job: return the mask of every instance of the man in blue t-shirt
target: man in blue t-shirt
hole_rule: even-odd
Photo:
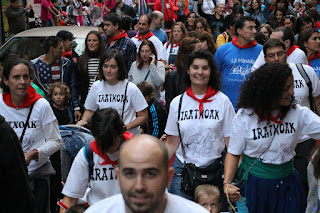
[[[163,14],[159,11],[153,11],[150,16],[152,21],[151,22],[150,29],[155,36],[164,44],[168,41],[168,38],[166,32],[161,28],[163,23],[164,18]]]
[[[255,41],[256,29],[255,30],[256,25],[254,19],[250,17],[242,17],[236,21],[235,26],[235,30],[237,36],[232,39],[232,42],[227,43],[219,47],[214,56],[216,63],[217,69],[221,71],[222,81],[222,88],[223,92],[227,95],[235,108],[239,95],[239,90],[241,85],[249,75],[251,71],[251,68],[263,47]]]

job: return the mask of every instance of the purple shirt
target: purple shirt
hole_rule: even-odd
[[[52,19],[52,15],[48,8],[52,8],[53,6],[52,2],[50,1],[52,0],[42,0],[41,3],[41,12],[40,19],[44,21],[47,21]]]

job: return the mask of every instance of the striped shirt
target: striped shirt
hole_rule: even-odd
[[[98,68],[99,62],[99,58],[89,58],[88,63],[89,82],[89,90],[91,87],[98,75]]]

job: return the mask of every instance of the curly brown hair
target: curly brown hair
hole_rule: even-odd
[[[60,88],[60,89],[64,94],[65,95],[64,104],[68,103],[68,102],[70,99],[71,98],[70,91],[69,87],[63,82],[56,82],[52,84],[47,95],[48,95],[48,99],[49,97],[52,101],[52,97],[54,88]]]

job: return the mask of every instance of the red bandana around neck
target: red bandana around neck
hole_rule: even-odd
[[[93,152],[94,152],[102,158],[104,159],[104,162],[100,164],[100,163],[98,164],[103,165],[110,164],[114,167],[118,164],[118,160],[114,161],[111,160],[106,153],[102,153],[102,152],[98,147],[96,141],[97,140],[95,140],[91,142],[90,146]],[[123,137],[125,141],[130,139],[134,137],[134,135],[129,132],[126,131],[123,135]]]
[[[289,56],[295,49],[300,48],[296,45],[292,45],[287,51],[287,56]]]
[[[309,62],[318,58],[320,58],[320,52],[318,52],[315,54],[310,56],[308,59]]]
[[[201,115],[203,107],[203,103],[207,103],[212,101],[215,99],[209,100],[208,99],[214,96],[219,91],[214,90],[211,86],[209,86],[204,97],[201,99],[196,98],[191,89],[191,86],[189,86],[186,90],[186,94],[192,98],[200,103],[199,106],[199,114],[200,112],[199,120],[201,117]]]
[[[62,57],[66,57],[65,58],[69,56],[72,57],[72,50],[68,50],[70,51],[64,52],[62,53]]]
[[[280,111],[274,118],[273,116],[270,112],[270,120],[276,123],[276,124],[280,124],[284,123],[280,120],[278,119],[282,116],[282,112]],[[268,114],[265,112],[263,116],[262,120],[268,120]],[[260,119],[260,112],[256,112],[256,113]]]
[[[111,41],[115,41],[121,38],[128,37],[127,33],[123,30],[120,31],[122,32],[118,35],[111,38],[107,38],[109,39],[108,44],[112,43],[111,42]]]
[[[3,92],[3,100],[6,104],[7,105],[14,108],[28,108],[39,99],[43,97],[38,94],[35,90],[29,83],[29,87],[27,92],[27,96],[23,102],[21,106],[16,106],[12,103],[11,98],[11,93],[5,92]]]
[[[239,48],[246,49],[244,48],[249,48],[258,44],[257,43],[256,41],[253,41],[245,45],[241,46],[237,43],[237,36],[232,39],[232,44],[233,44]]]
[[[136,35],[138,36],[135,36],[136,39],[137,37],[139,41],[142,40],[148,39],[149,38],[153,36],[154,35],[149,29],[149,31],[145,36],[141,37],[140,36],[140,32]]]

